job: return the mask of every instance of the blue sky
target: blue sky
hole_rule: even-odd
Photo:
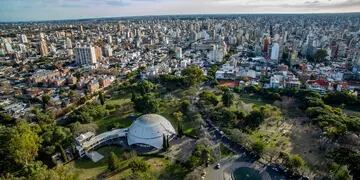
[[[151,15],[184,14],[231,13],[325,13],[348,12],[360,12],[360,0],[0,0],[0,21],[18,21],[41,20],[68,19],[99,17],[113,17],[128,16]]]

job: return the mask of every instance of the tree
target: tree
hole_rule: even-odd
[[[46,107],[49,103],[51,98],[49,95],[43,95],[42,98],[43,109],[46,109]]]
[[[73,180],[77,179],[74,173],[67,167],[62,165],[58,165],[55,167],[51,169],[49,169],[39,161],[33,163],[28,165],[22,169],[22,175],[27,178],[25,179],[34,180],[46,180],[50,179],[59,180]]]
[[[41,151],[47,153],[45,154],[51,155],[54,153],[55,153],[56,148],[59,148],[65,161],[68,161],[67,156],[63,149],[63,144],[69,144],[69,140],[71,139],[71,133],[69,129],[64,127],[58,126],[53,126],[50,128],[46,129],[46,131],[41,134],[42,142]]]
[[[105,104],[105,100],[104,96],[102,92],[99,92],[99,98],[101,105],[104,105]]]
[[[255,140],[257,141],[253,142],[252,146],[252,150],[258,154],[259,155],[260,155],[264,152],[265,148],[265,146],[264,142],[260,140]]]
[[[166,144],[168,150],[170,147],[170,140],[168,134],[166,137]]]
[[[133,173],[138,172],[147,172],[149,168],[149,165],[144,161],[138,158],[136,158],[130,162],[129,165],[129,166]]]
[[[254,110],[253,112],[252,110],[248,116],[246,116],[245,121],[245,125],[250,127],[251,128],[255,128],[259,127],[259,126],[264,120],[264,115],[258,110]]]
[[[9,155],[13,158],[16,163],[22,165],[26,165],[33,161],[37,155],[38,153],[40,143],[40,139],[36,132],[33,131],[28,123],[24,122],[21,122],[15,126],[12,130],[10,136],[10,141],[8,145],[9,150],[10,154]]]
[[[314,62],[315,64],[324,62],[326,57],[328,56],[327,51],[324,49],[319,49],[315,52],[314,56],[314,60],[316,62]]]
[[[187,87],[193,86],[201,82],[205,79],[203,72],[198,66],[193,65],[188,67],[182,71],[182,75],[184,78],[184,82]]]
[[[290,157],[290,162],[291,166],[295,168],[299,168],[305,165],[305,161],[303,160],[301,156],[297,155],[294,155]]]
[[[0,125],[0,158],[0,174],[4,174],[6,172],[10,172],[11,170],[16,168],[14,161],[12,157],[10,154],[9,144],[11,136],[11,130],[12,128]]]
[[[222,108],[218,108],[213,111],[210,112],[210,119],[215,122],[220,124],[222,126],[230,126],[235,125],[236,118],[236,114],[228,109],[229,108],[220,107]]]
[[[209,159],[210,152],[209,151],[207,148],[204,148],[201,152],[201,157],[202,163],[206,166],[204,167],[208,167]]]
[[[189,100],[184,100],[182,101],[181,102],[180,106],[180,110],[183,114],[187,114],[189,110],[190,106],[190,104],[191,104]]]
[[[178,123],[178,136],[181,137],[182,137],[184,133],[183,132],[183,128],[180,121]]]
[[[114,152],[111,152],[108,160],[108,168],[111,172],[112,171],[116,170],[119,166],[119,160],[117,156]]]
[[[143,95],[144,95],[151,92],[154,88],[155,90],[155,85],[149,81],[145,80],[140,81],[137,85],[136,88],[142,96]]]
[[[331,175],[334,180],[350,180],[353,178],[350,175],[350,173],[347,167],[348,166],[340,165],[339,165],[335,163],[331,165],[330,169]]]
[[[173,115],[176,121],[178,122],[182,121],[183,115],[183,113],[179,111],[178,112],[174,112]]]
[[[165,134],[163,134],[163,140],[162,147],[163,145],[163,150],[166,151],[168,150],[168,147],[167,144],[168,146],[167,141],[167,136],[166,138]]]
[[[207,73],[207,78],[210,80],[215,80],[216,71],[219,69],[219,66],[215,64],[211,66]]]
[[[0,124],[7,125],[14,124],[15,122],[15,120],[8,114],[1,112],[0,113]]]
[[[159,107],[159,103],[157,99],[151,94],[146,94],[143,96],[134,96],[132,99],[132,100],[134,103],[135,108],[138,112],[145,113],[155,113],[158,111]]]
[[[226,89],[223,94],[222,96],[222,100],[223,104],[227,107],[229,107],[233,104],[234,94],[228,89]]]
[[[219,101],[216,95],[213,93],[209,91],[204,91],[199,95],[201,100],[203,101],[207,104],[211,104],[215,106],[219,103]]]

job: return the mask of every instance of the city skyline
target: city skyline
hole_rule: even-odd
[[[295,0],[290,3],[284,2],[280,0],[257,0],[253,1],[245,0],[179,0],[108,0],[101,1],[89,0],[30,0],[26,1],[22,0],[2,0],[0,3],[0,22],[23,21],[61,20],[70,19],[99,18],[104,17],[119,17],[134,16],[157,15],[177,15],[200,14],[256,14],[261,13],[284,14],[289,13],[293,14],[310,13],[338,13],[359,12],[360,8],[360,0]]]

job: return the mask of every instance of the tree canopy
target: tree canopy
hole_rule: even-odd
[[[223,104],[227,107],[230,107],[233,103],[234,98],[234,94],[229,90],[231,89],[225,89],[225,90],[222,96],[222,100]]]
[[[191,66],[190,66],[183,70],[181,73],[184,79],[184,84],[188,87],[198,84],[204,80],[205,78],[202,70],[197,66],[193,66],[195,65]]]
[[[23,165],[25,165],[29,163],[34,160],[38,153],[39,148],[41,140],[40,139],[36,132],[33,131],[28,123],[24,122],[21,122],[16,125],[16,127],[11,130],[10,139],[8,146],[10,154],[10,155],[16,163]]]

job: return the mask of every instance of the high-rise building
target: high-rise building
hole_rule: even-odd
[[[182,59],[182,55],[183,57],[182,52],[182,48],[181,47],[177,47],[175,50],[175,55],[177,59]]]
[[[101,61],[102,59],[102,49],[100,47],[96,46],[94,47],[95,51],[95,54],[97,61]]]
[[[5,50],[2,48],[0,48],[0,56],[5,56]]]
[[[46,41],[42,39],[40,42],[39,48],[40,50],[40,55],[43,56],[47,56],[49,52],[48,53],[48,49]]]
[[[108,44],[112,44],[112,37],[109,33],[107,36],[107,42]]]
[[[5,41],[5,49],[7,53],[13,53],[14,51],[11,45],[8,41]]]
[[[66,47],[67,49],[71,49],[72,47],[72,42],[70,38],[66,38]]]
[[[27,51],[27,47],[23,44],[19,44],[20,52],[22,53],[26,53]]]
[[[25,34],[21,34],[21,42],[24,43],[28,43],[28,40],[26,35]]]
[[[279,57],[279,48],[280,50],[279,45],[278,43],[274,43],[271,50],[271,60],[273,60],[278,61]]]
[[[83,27],[81,24],[80,28],[80,32],[83,33],[84,32]]]
[[[75,60],[77,64],[82,65],[89,65],[96,64],[97,60],[96,58],[95,49],[94,47],[90,45],[91,46],[77,47],[75,49]]]
[[[268,53],[269,49],[270,41],[268,37],[265,37],[263,43],[264,43],[263,48],[263,53]]]
[[[44,33],[40,33],[40,38],[41,40],[45,39],[45,34]]]
[[[112,55],[112,49],[110,45],[106,45],[104,49],[105,50],[104,53],[105,57],[111,57]]]

